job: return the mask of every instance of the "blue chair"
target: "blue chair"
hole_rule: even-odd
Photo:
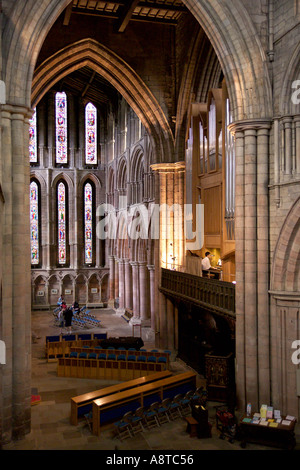
[[[157,361],[159,363],[167,363],[167,359],[164,357],[159,357]]]
[[[131,432],[134,434],[145,431],[142,423],[143,422],[143,418],[141,416],[137,416],[133,411],[129,411],[124,414],[123,419],[131,424]]]
[[[179,394],[174,397],[174,401],[178,403],[180,408],[180,413],[182,417],[188,414],[192,411],[191,408],[190,404],[190,400],[186,395],[182,394]]]
[[[98,359],[102,360],[106,360],[106,354],[105,353],[101,353],[98,355]]]
[[[126,359],[126,355],[124,354],[120,354],[119,356],[118,354],[117,360],[119,361],[123,360],[124,362]]]
[[[125,351],[127,350],[123,347],[118,347],[118,350],[121,351]]]
[[[110,346],[106,349],[111,350],[115,350],[115,348],[111,346]]]
[[[131,423],[124,420],[120,420],[120,421],[113,423],[114,426],[117,431],[119,439],[122,440],[128,437],[133,437],[133,434],[131,430]]]
[[[136,356],[134,355],[128,355],[127,360],[130,361],[136,361]]]
[[[116,355],[114,354],[108,354],[107,359],[108,360],[116,360]]]
[[[136,348],[128,348],[128,351],[136,351]]]
[[[140,362],[146,362],[146,356],[140,355],[142,356],[138,356],[137,361]]]
[[[72,358],[77,358],[78,356],[78,352],[73,351],[71,352],[69,357]]]
[[[169,350],[164,350],[164,353],[168,353],[170,356],[172,352]]]
[[[149,352],[160,352],[156,349],[153,349]]]
[[[88,357],[88,359],[96,359],[97,358],[97,354],[93,352],[94,353],[90,353]]]
[[[154,356],[150,356],[147,358],[147,362],[151,362],[156,363],[156,357]]]
[[[79,355],[79,358],[87,358],[87,353],[83,352],[82,351]]]
[[[140,350],[140,351],[145,352],[147,352],[147,349],[143,349],[145,348],[141,349]]]

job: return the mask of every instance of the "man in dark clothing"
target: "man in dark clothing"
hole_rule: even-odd
[[[67,328],[68,332],[67,334],[71,334],[72,319],[73,315],[73,311],[71,307],[68,307],[64,310],[65,326]]]

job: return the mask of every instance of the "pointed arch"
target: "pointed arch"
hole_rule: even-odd
[[[272,115],[271,86],[266,55],[260,42],[254,25],[246,9],[239,0],[231,0],[230,5],[221,0],[185,0],[185,4],[203,28],[214,48],[221,64],[226,80],[229,85],[229,94],[233,109],[233,117],[235,121],[247,118],[268,117]],[[39,2],[29,0],[25,2],[18,1],[10,13],[10,19],[4,26],[3,39],[5,66],[3,73],[3,79],[7,85],[7,98],[9,102],[30,107],[31,85],[36,59],[46,36],[52,25],[69,3],[69,0],[43,0]],[[130,106],[138,110],[143,122],[147,121],[148,128],[150,120],[146,114],[150,109],[161,115],[161,111],[155,107],[147,106],[148,110],[138,104],[143,97],[144,85],[136,86],[137,95],[131,94],[128,88],[124,90],[124,97],[130,98]],[[110,77],[120,86],[120,78],[117,73],[118,66]],[[125,72],[123,68],[122,77],[132,72],[127,66]],[[26,41],[21,37],[25,29],[27,32]],[[110,57],[103,57],[104,61],[109,62]],[[165,132],[170,136],[170,131],[164,128]],[[12,33],[11,24],[16,25]],[[139,85],[139,79],[132,82]],[[164,148],[163,142],[159,143]]]
[[[288,213],[280,231],[274,252],[271,277],[271,291],[280,292],[300,292],[300,196],[295,202]]]
[[[299,58],[300,56],[300,43],[298,43],[293,52],[287,66],[284,77],[281,92],[279,108],[281,115],[300,114],[299,92],[296,91],[299,90],[300,64]],[[293,93],[297,93],[296,97],[294,97],[298,99],[293,99]],[[294,81],[297,86],[294,86]]]
[[[127,63],[111,50],[94,40],[89,38],[74,43],[64,48],[44,61],[35,71],[32,83],[32,106],[35,106],[44,95],[48,91],[60,80],[67,75],[85,66],[89,66],[112,84],[125,99],[137,115],[149,133],[156,151],[155,153],[159,161],[172,160],[174,152],[174,139],[168,122],[158,102],[150,90],[143,81]]]

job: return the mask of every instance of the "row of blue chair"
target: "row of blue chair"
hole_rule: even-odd
[[[113,423],[118,435],[119,439],[122,440],[128,437],[132,437],[139,432],[145,432],[146,429],[150,429],[154,427],[160,427],[162,424],[170,422],[178,418],[186,416],[191,413],[191,405],[190,400],[195,392],[191,390],[185,394],[179,394],[172,398],[166,398],[161,401],[156,401],[147,407],[141,407],[134,411],[130,411],[125,413],[121,420]]]
[[[69,356],[70,358],[89,359],[109,360],[130,361],[145,362],[162,363],[166,363],[167,361],[165,357],[160,357],[156,358],[155,356],[148,356],[150,357],[142,356],[129,355],[121,354],[118,355],[114,354],[108,354],[102,353],[98,354],[93,352],[88,354],[84,352],[79,353],[75,351],[72,351]]]

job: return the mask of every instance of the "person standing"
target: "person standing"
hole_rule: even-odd
[[[71,334],[72,324],[73,311],[71,307],[67,307],[64,311],[65,325],[67,329],[67,334]]]

